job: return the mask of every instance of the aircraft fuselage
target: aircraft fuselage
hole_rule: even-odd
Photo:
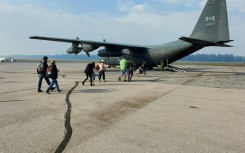
[[[172,42],[161,45],[156,45],[148,46],[148,48],[149,49],[140,51],[140,52],[144,52],[141,56],[137,56],[140,54],[127,56],[127,54],[125,54],[125,57],[134,61],[134,65],[137,66],[139,66],[142,62],[143,60],[147,62],[148,67],[151,68],[156,66],[160,64],[161,61],[163,61],[165,65],[172,63],[202,48],[200,47],[195,47],[190,43],[189,43],[179,40]],[[107,58],[103,58],[108,65],[118,65],[121,57],[109,57]]]
[[[150,46],[150,49],[148,49],[148,52],[152,61],[152,62],[149,61],[149,64],[152,63],[152,65],[156,66],[156,65],[160,64],[161,59],[165,64],[165,65],[168,64],[172,63],[202,48],[203,47],[199,47],[195,46],[195,47],[190,43],[179,40],[176,41],[168,43],[162,45]]]

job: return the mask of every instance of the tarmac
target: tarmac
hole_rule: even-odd
[[[85,63],[57,63],[58,70],[60,68],[58,83],[62,92],[52,91],[50,95],[37,92],[38,77],[36,73],[36,63],[0,63],[0,153],[25,153],[29,152],[42,153],[62,152],[69,153],[165,153],[245,153],[245,147],[245,77],[245,66],[217,66],[195,65],[178,65],[188,72],[162,72],[156,68],[147,72],[146,76],[133,77],[131,82],[117,81],[120,74],[119,68],[108,68],[106,72],[106,82],[99,82],[96,77],[95,86],[90,86],[88,81],[83,87],[82,82],[85,77],[83,71],[86,65]],[[47,90],[47,83],[43,79],[42,90]]]

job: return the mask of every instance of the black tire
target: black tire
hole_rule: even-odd
[[[153,68],[153,66],[148,66],[148,70],[152,70]]]

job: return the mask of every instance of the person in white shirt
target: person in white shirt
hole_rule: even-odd
[[[103,81],[105,82],[105,74],[106,66],[103,59],[102,59],[98,65],[99,67],[98,71],[99,73],[98,77],[100,82],[101,82],[101,77],[103,77]]]

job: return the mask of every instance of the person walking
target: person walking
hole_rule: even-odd
[[[164,61],[162,59],[160,62],[160,67],[161,71],[164,71]]]
[[[44,56],[42,60],[38,63],[37,72],[39,78],[38,85],[38,92],[43,92],[41,89],[42,84],[42,80],[45,79],[47,84],[49,85],[51,84],[49,79],[47,75],[46,74],[46,73],[48,66],[47,62],[48,58],[47,56]],[[52,87],[51,90],[53,90],[56,88]]]
[[[56,66],[56,62],[57,61],[53,60],[52,59],[51,64],[48,68],[48,78],[49,76],[52,80],[51,84],[49,86],[46,91],[47,94],[51,94],[49,92],[55,83],[55,85],[56,87],[58,92],[62,92],[61,91],[59,87],[57,79],[58,77],[58,73],[59,71]]]
[[[133,76],[133,61],[131,60],[129,60],[127,66],[128,82],[130,82]]]
[[[98,68],[99,76],[98,76],[100,83],[101,81],[101,75],[103,78],[104,83],[105,81],[105,71],[106,67],[104,63],[104,62],[103,58],[102,61],[101,59],[99,65],[98,63],[99,69]]]
[[[94,86],[95,84],[93,82],[93,77],[94,71],[93,70],[95,67],[95,62],[91,62],[93,63],[88,63],[86,67],[84,72],[86,76],[86,77],[82,83],[84,85],[86,81],[88,78],[89,76],[90,80],[90,86]]]
[[[146,74],[147,67],[146,63],[147,65],[146,61],[143,61],[141,65],[141,68],[145,77]]]
[[[118,77],[119,81],[121,81],[121,77],[124,76],[124,81],[128,81],[126,79],[127,65],[127,61],[125,57],[123,57],[120,61],[120,66],[121,74],[119,78]]]

